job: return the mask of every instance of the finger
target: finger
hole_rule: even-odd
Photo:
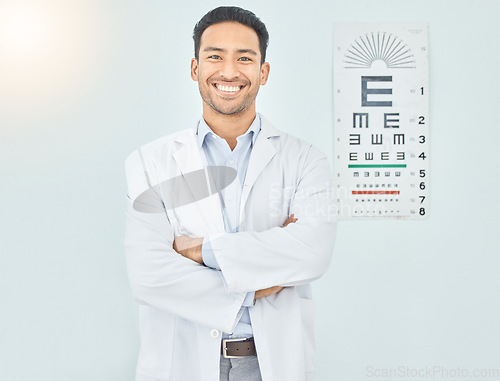
[[[294,214],[290,214],[292,215],[288,218],[287,219],[283,225],[283,227],[286,227],[288,224],[293,223],[294,223],[299,219],[295,218],[294,219]]]

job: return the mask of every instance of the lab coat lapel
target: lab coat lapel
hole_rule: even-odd
[[[251,154],[245,179],[242,194],[240,208],[240,225],[244,216],[243,212],[250,193],[257,179],[276,153],[276,148],[270,140],[271,137],[275,136],[279,136],[279,131],[274,128],[265,118],[261,116],[261,130],[256,140]]]
[[[208,193],[206,198],[201,199],[195,196],[200,194],[200,190],[197,189],[200,185],[198,176],[184,176],[190,173],[203,169],[208,182],[209,177],[207,160],[202,148],[197,143],[196,127],[187,133],[177,137],[176,141],[182,144],[181,148],[174,152],[173,156],[181,173],[186,181],[187,187],[196,201],[195,202],[207,225],[207,232],[214,233],[224,232],[224,224],[221,205],[219,197],[212,197],[211,185],[207,184]]]

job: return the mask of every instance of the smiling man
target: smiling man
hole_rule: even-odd
[[[314,307],[310,283],[326,271],[331,257],[335,235],[335,217],[331,187],[331,169],[325,156],[311,145],[278,130],[256,111],[255,100],[261,85],[266,85],[271,67],[265,60],[269,36],[265,26],[252,12],[235,7],[219,7],[206,14],[196,25],[194,31],[195,58],[191,60],[191,78],[198,82],[204,113],[194,128],[167,136],[142,147],[130,155],[126,162],[129,204],[127,214],[126,246],[128,273],[134,294],[140,303],[141,343],[136,381],[258,381],[297,381],[312,380],[314,376]]]
[[[223,115],[235,115],[245,111],[251,118],[254,102],[260,86],[266,83],[269,72],[269,64],[261,61],[261,55],[258,50],[259,42],[258,37],[253,29],[244,25],[233,22],[227,22],[213,25],[207,28],[202,35],[200,50],[192,61],[191,73],[193,80],[198,81],[202,98],[205,106],[210,109],[204,109],[204,114],[209,113],[214,116]]]
[[[227,140],[232,150],[236,145],[236,137],[244,134],[256,118],[255,101],[260,86],[265,84],[269,75],[270,65],[264,61],[268,38],[268,34],[264,25],[246,15],[249,20],[258,27],[259,37],[256,30],[249,26],[236,22],[222,22],[214,24],[209,24],[214,16],[224,11],[228,12],[228,8],[219,9],[208,15],[198,23],[194,31],[195,45],[195,57],[191,62],[191,78],[198,82],[201,96],[203,100],[203,117],[205,121],[215,134]],[[263,40],[263,50],[259,39]]]

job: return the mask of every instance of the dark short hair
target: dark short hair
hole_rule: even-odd
[[[202,17],[199,22],[195,25],[193,34],[195,59],[199,59],[200,40],[203,33],[209,26],[224,22],[236,22],[249,27],[253,29],[258,34],[261,57],[261,63],[265,63],[266,52],[269,40],[269,35],[265,25],[253,12],[238,7],[230,6],[222,6],[212,10]]]

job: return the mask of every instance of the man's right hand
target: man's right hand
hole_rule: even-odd
[[[291,214],[290,216],[285,222],[283,226],[284,227],[285,227],[291,223],[294,223],[299,219],[295,218],[294,219],[294,214]]]

